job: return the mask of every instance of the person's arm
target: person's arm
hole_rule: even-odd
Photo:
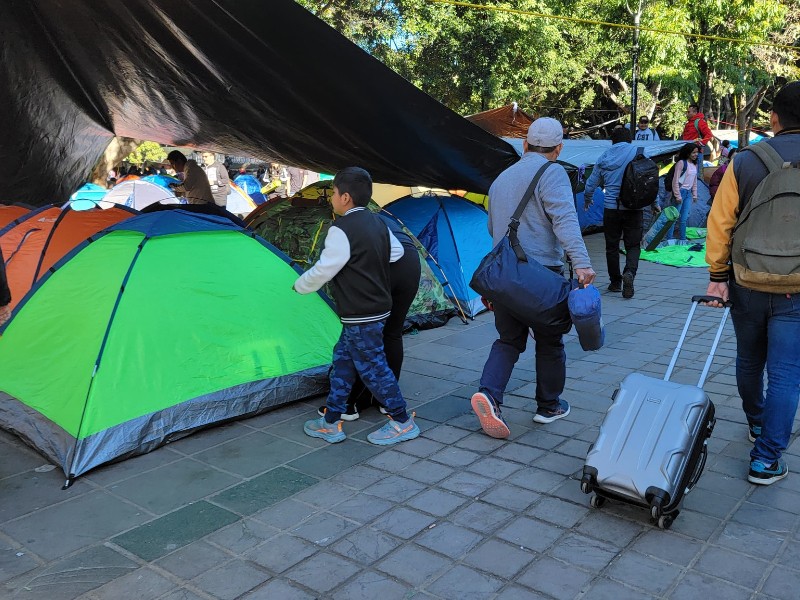
[[[590,176],[586,182],[584,192],[584,210],[588,210],[588,208],[592,203],[595,190],[601,183],[602,177],[602,170],[595,165]]]
[[[313,266],[296,280],[293,287],[299,294],[309,294],[317,291],[336,276],[346,264],[350,258],[350,246],[349,241],[344,231],[337,227],[332,225],[329,229],[325,239],[324,246],[319,259]]]
[[[388,230],[390,242],[390,262],[393,263],[398,261],[404,256],[405,250],[403,246],[392,232],[391,230]]]
[[[680,190],[680,179],[682,174],[684,170],[684,160],[680,160],[676,163],[672,183],[672,193],[676,200],[680,201],[681,197]]]
[[[713,135],[707,122],[705,119],[700,119],[699,123],[699,127],[702,146],[707,144],[712,140]]]
[[[575,208],[571,185],[568,176],[562,167],[558,166],[549,168],[542,177],[537,188],[536,197],[540,198],[544,211],[551,221],[553,231],[572,262],[575,269],[591,269],[591,263],[584,243]]]
[[[725,171],[710,211],[707,222],[706,261],[709,266],[710,279],[712,283],[727,283],[729,276],[730,244],[733,230],[738,219],[739,209],[739,196],[738,183],[732,166]]]
[[[226,168],[222,164],[218,164],[217,171],[217,184],[220,188],[224,188],[227,194],[230,190],[230,181],[228,173]]]
[[[698,197],[697,193],[698,179],[702,176],[703,162],[702,157],[700,157],[696,166],[696,175],[692,187],[692,195],[693,201],[696,201]]]

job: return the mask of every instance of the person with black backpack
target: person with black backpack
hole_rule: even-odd
[[[788,468],[782,456],[789,443],[800,396],[800,215],[800,85],[799,81],[785,85],[775,96],[770,117],[774,138],[762,141],[738,152],[722,179],[708,218],[706,260],[709,265],[710,279],[706,294],[733,303],[732,314],[737,343],[736,377],[738,390],[749,428],[748,437],[754,444],[750,453],[749,482],[760,485],[769,485],[787,476]],[[709,305],[719,307],[723,303],[713,300]],[[767,373],[766,392],[764,382],[765,368]]]
[[[632,298],[634,294],[634,281],[638,267],[643,231],[643,209],[655,201],[658,191],[658,168],[654,162],[644,156],[642,147],[636,147],[631,144],[630,131],[622,127],[616,127],[611,134],[612,146],[599,157],[585,186],[584,197],[584,211],[592,205],[595,190],[601,186],[605,193],[603,222],[605,239],[607,267],[610,280],[608,291],[622,293],[623,298]],[[620,274],[619,253],[620,239],[624,242],[626,257],[624,270]]]

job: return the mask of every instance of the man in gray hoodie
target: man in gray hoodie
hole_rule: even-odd
[[[607,267],[610,280],[608,290],[612,292],[622,292],[623,298],[632,298],[634,294],[634,281],[640,256],[643,224],[643,209],[628,209],[621,205],[619,200],[624,174],[627,166],[636,155],[636,148],[631,144],[630,131],[622,127],[616,127],[611,134],[612,146],[599,157],[585,186],[584,197],[584,210],[588,210],[592,202],[595,189],[601,185],[605,193],[603,222],[606,250]],[[621,238],[624,242],[626,257],[625,266],[622,274],[620,273],[619,256],[619,245]]]
[[[566,358],[563,341],[563,331],[534,327],[520,321],[509,311],[497,303],[493,308],[499,339],[495,341],[483,370],[478,392],[473,395],[471,403],[484,432],[495,438],[508,438],[510,432],[500,413],[504,392],[518,358],[525,349],[530,328],[535,341],[536,391],[537,410],[532,420],[538,423],[549,423],[569,415],[570,405],[560,397],[566,381]],[[593,282],[595,276],[580,230],[569,177],[561,165],[553,164],[545,171],[521,217],[518,232],[519,241],[525,253],[557,273],[564,272],[563,256],[565,250],[575,269],[579,282],[587,285]],[[495,245],[505,236],[512,216],[539,168],[548,161],[555,161],[562,150],[563,130],[560,122],[551,118],[539,118],[530,125],[526,139],[523,143],[524,154],[518,162],[501,173],[489,189],[488,229]]]

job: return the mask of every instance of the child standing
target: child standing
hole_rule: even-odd
[[[383,344],[383,329],[392,307],[389,265],[403,256],[403,247],[389,231],[381,219],[366,208],[372,194],[372,179],[365,170],[357,167],[349,167],[338,172],[334,178],[331,202],[333,210],[340,217],[329,228],[319,260],[295,282],[294,289],[301,294],[314,293],[330,280],[343,328],[333,352],[333,366],[330,377],[331,385],[324,416],[305,422],[304,429],[305,434],[333,443],[347,439],[342,427],[341,415],[346,412],[348,396],[358,375],[378,402],[387,409],[390,419],[384,426],[368,435],[368,442],[380,445],[389,445],[416,438],[421,431],[407,411],[405,402],[394,375],[387,365]]]

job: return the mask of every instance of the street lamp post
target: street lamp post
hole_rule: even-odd
[[[630,122],[630,126],[632,134],[634,133],[637,121],[638,86],[639,72],[639,55],[640,49],[639,44],[640,22],[644,0],[638,0],[638,6],[635,13],[626,2],[627,9],[632,14],[634,21],[633,44],[632,84]]]

